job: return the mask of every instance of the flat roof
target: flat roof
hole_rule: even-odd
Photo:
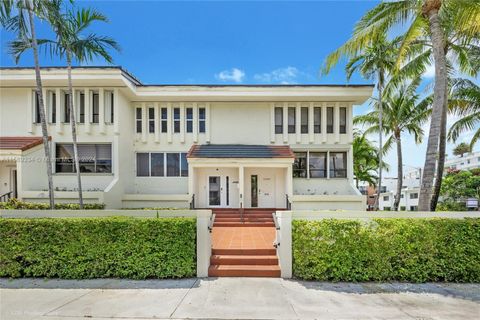
[[[142,87],[189,87],[196,88],[207,87],[214,88],[216,87],[221,88],[226,87],[253,88],[257,87],[262,88],[272,88],[279,87],[292,88],[299,87],[303,88],[308,87],[336,87],[343,88],[374,87],[374,84],[144,84],[135,76],[130,72],[121,66],[72,66],[72,69],[85,69],[102,70],[107,69],[120,71],[124,76],[137,86]],[[27,67],[16,66],[12,67],[0,67],[0,70],[34,70],[34,67]],[[43,70],[54,69],[59,70],[66,70],[67,66],[45,66],[40,68]]]
[[[289,146],[256,145],[228,144],[205,144],[203,145],[193,145],[187,154],[187,158],[294,158],[294,154]]]

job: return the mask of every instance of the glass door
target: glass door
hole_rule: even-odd
[[[258,207],[258,176],[256,175],[251,175],[251,207]]]
[[[209,179],[209,205],[212,206],[220,206],[221,202],[221,191],[220,180],[220,176],[210,176]]]

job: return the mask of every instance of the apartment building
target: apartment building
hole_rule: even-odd
[[[80,162],[85,202],[104,202],[108,208],[172,207],[292,208],[297,209],[365,209],[365,199],[353,185],[352,130],[353,107],[364,102],[373,94],[371,85],[146,85],[120,67],[79,67],[73,69],[74,103],[77,125]],[[25,201],[47,202],[48,197],[46,167],[42,142],[38,100],[35,91],[35,76],[33,68],[1,68],[0,76],[0,194],[9,193]],[[66,67],[42,68],[43,94],[45,98],[51,151],[54,157],[53,172],[56,199],[60,202],[77,202],[77,195],[68,99]]]

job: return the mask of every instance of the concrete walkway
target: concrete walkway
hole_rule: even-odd
[[[29,279],[12,280],[0,279],[0,320],[21,319],[79,319],[83,318],[96,319],[169,319],[480,319],[480,284],[386,284],[372,283],[360,284],[307,282],[277,279],[255,278],[210,278],[205,279],[130,281],[109,279],[80,281]]]

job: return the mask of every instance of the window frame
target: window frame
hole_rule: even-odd
[[[91,119],[90,123],[96,124],[100,123],[100,96],[98,92],[92,92],[91,109]]]
[[[193,115],[193,109],[192,107],[189,107],[185,108],[185,132],[188,133],[193,133],[193,120],[194,122]]]
[[[314,133],[321,133],[321,125],[322,111],[322,107],[314,107],[314,116],[313,114],[314,120],[313,118],[314,124]]]
[[[283,107],[274,107],[274,128],[275,134],[283,134]],[[278,122],[276,121],[279,120]]]
[[[142,133],[143,129],[143,123],[142,125],[143,119],[143,112],[142,107],[136,107],[135,110],[135,123],[136,121],[135,131],[137,134]]]
[[[329,179],[347,179],[348,177],[348,167],[347,152],[345,151],[329,151],[328,158],[329,156],[328,162],[329,160],[329,166],[328,171],[329,169],[329,176],[328,174]],[[332,155],[336,155],[334,154],[342,154],[344,155],[343,160],[344,169],[332,169],[332,165],[331,167],[330,162]],[[341,171],[345,172],[344,173],[344,176],[336,176],[334,173],[332,176],[332,173],[339,172]]]
[[[300,110],[300,123],[301,121],[300,132],[302,134],[308,134],[309,132],[309,108],[307,107],[301,107]]]
[[[340,107],[339,110],[339,133],[342,134],[346,134],[347,132],[347,108],[345,107]]]
[[[296,107],[287,107],[287,129],[288,134],[295,134],[296,132],[296,116],[297,118],[296,111]],[[291,116],[291,115],[293,115],[292,119]]]
[[[198,108],[198,133],[206,133],[206,108],[204,107],[200,107],[202,108]]]
[[[327,110],[327,122],[326,127],[327,125],[326,132],[328,134],[332,134],[334,133],[334,129],[335,117],[334,107],[328,106],[326,112]]]
[[[188,178],[189,172],[188,163],[186,159],[187,152],[161,152],[151,151],[146,152],[140,151],[135,153],[135,177],[138,178]],[[140,176],[138,174],[138,154],[148,154],[148,175],[144,175]],[[168,175],[168,160],[167,156],[170,154],[174,154],[178,155],[178,169],[179,175]],[[161,175],[152,175],[152,159],[154,154],[161,154],[163,171]],[[182,160],[185,160],[185,167],[182,163]]]
[[[148,107],[148,132],[151,133],[155,133],[155,108],[153,107]]]
[[[172,122],[173,128],[172,132],[175,133],[179,133],[181,132],[181,128],[180,119],[181,118],[180,111],[180,107],[174,107],[173,110],[173,120]]]
[[[94,146],[95,150],[95,155],[93,163],[95,170],[94,172],[89,172],[81,171],[81,175],[113,175],[114,170],[113,153],[113,147],[111,143],[80,143],[76,146],[78,146],[79,154],[79,158],[83,157],[80,152],[82,146]],[[73,153],[73,143],[55,143],[54,172],[55,175],[69,175],[76,174]],[[72,147],[72,158],[65,159],[71,161],[72,171],[70,172],[59,172],[57,168],[57,159],[64,159],[57,156],[57,148],[63,145],[63,146],[67,145]],[[98,146],[110,146],[110,158],[99,158],[98,155],[99,153]],[[100,162],[105,160],[110,161],[110,168],[109,172],[98,172],[96,169],[105,164]],[[80,161],[80,165],[82,165],[82,161]]]
[[[160,111],[161,130],[159,131],[162,133],[167,133],[168,131],[168,108],[166,107],[162,107]]]

